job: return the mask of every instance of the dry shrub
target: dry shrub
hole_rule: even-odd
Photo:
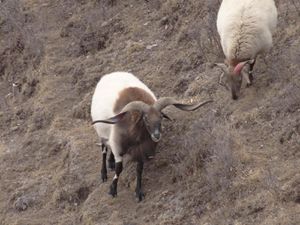
[[[230,135],[230,130],[229,126],[224,126],[218,127],[213,130],[213,135],[212,139],[214,140],[214,144],[210,150],[211,154],[210,158],[207,161],[205,166],[206,172],[206,179],[209,185],[211,186],[212,190],[219,191],[217,190],[226,191],[230,186],[231,180],[235,173],[237,165],[237,160],[234,155],[232,150],[233,148],[233,141]]]
[[[194,173],[198,171],[202,168],[203,168],[206,161],[210,157],[213,152],[211,152],[212,143],[213,135],[212,137],[212,132],[213,128],[212,121],[208,121],[205,120],[194,123],[190,130],[185,137],[183,141],[184,145],[184,148],[187,149],[185,159],[184,161],[189,163],[187,166],[187,170],[191,172],[189,173]]]
[[[70,39],[68,48],[66,48],[66,52],[68,56],[73,56],[78,57],[82,55],[93,54],[97,52],[105,49],[109,46],[116,35],[119,36],[125,31],[125,27],[122,21],[118,19],[116,15],[111,16],[107,15],[110,11],[108,5],[101,3],[95,3],[92,8],[85,13],[79,17],[75,16],[75,15],[68,19],[66,24],[62,24],[60,31],[60,36],[64,38]]]
[[[216,21],[217,15],[219,2],[217,0],[200,2],[194,1],[178,1],[174,0],[172,1],[166,1],[163,5],[163,15],[165,15],[160,22],[164,36],[167,38],[171,37],[176,38],[179,47],[182,46],[181,53],[182,58],[177,57],[170,69],[176,73],[190,71],[198,68],[205,62],[214,62],[223,60],[223,54],[219,39],[219,37],[216,26]],[[195,7],[197,10],[195,13]]]
[[[228,123],[220,124],[212,114],[205,119],[195,122],[192,126],[190,130],[182,139],[183,146],[181,151],[177,156],[177,164],[175,164],[177,174],[174,177],[184,177],[192,175],[193,179],[198,176],[205,180],[206,185],[209,185],[210,189],[216,192],[221,191],[225,191],[230,185],[231,180],[235,173],[237,165],[237,160],[233,154],[234,142],[232,136],[231,128]]]
[[[265,187],[265,189],[269,191],[277,201],[288,202],[293,202],[299,205],[300,201],[300,177],[296,169],[291,173],[295,176],[291,176],[291,178],[285,180],[279,178],[278,171],[275,170],[278,169],[274,166],[266,169],[264,175],[263,183]]]
[[[181,0],[167,0],[166,2],[165,0],[162,6],[162,12],[164,15],[168,15],[173,13],[177,11],[181,8],[182,8],[182,4],[185,2]]]
[[[287,83],[289,84],[285,85],[279,93],[279,97],[278,98],[274,98],[271,103],[272,107],[278,111],[282,111],[285,115],[295,113],[300,109],[300,97],[299,95],[300,91],[300,87],[295,83]]]
[[[53,196],[54,200],[57,205],[58,206],[62,208],[69,207],[67,208],[72,208],[75,206],[77,206],[85,201],[88,197],[90,192],[90,188],[89,187],[84,185],[77,187],[69,186],[67,185],[59,191],[56,191]]]
[[[87,93],[89,94],[86,94],[81,102],[80,102],[72,108],[72,116],[75,118],[81,119],[90,120],[90,111],[91,103],[92,93]]]
[[[38,108],[35,108],[31,118],[30,121],[29,130],[31,131],[35,131],[46,128],[46,127],[50,126],[51,123],[53,118],[53,113],[48,111],[43,108],[42,108],[36,107]]]
[[[180,26],[182,21],[182,17],[187,13],[186,11],[188,10],[191,3],[190,1],[176,0],[166,0],[162,5],[161,9],[162,15],[164,15],[165,16],[161,19],[160,24],[163,28],[163,32],[164,36],[168,38],[172,36],[174,32],[178,30]]]
[[[282,144],[281,148],[284,147],[288,149],[288,153],[292,155],[293,149],[297,152],[297,147],[300,143],[300,121],[298,116],[300,107],[300,87],[298,87],[296,83],[289,83],[282,86],[281,90],[278,92],[266,106],[266,110],[261,114],[262,119],[269,121],[275,120],[271,125],[280,133],[280,137],[278,137],[278,141]]]
[[[220,44],[219,37],[216,26],[216,20],[218,11],[218,7],[215,5],[219,5],[218,0],[211,1],[205,1],[201,3],[197,2],[197,5],[195,2],[190,6],[199,9],[197,15],[195,15],[194,20],[190,21],[188,26],[184,29],[178,39],[179,42],[193,42],[192,46],[197,49],[197,50],[203,57],[206,62],[220,60],[222,56],[222,49]]]
[[[267,190],[270,192],[275,196],[279,197],[280,195],[280,184],[277,176],[272,172],[270,168],[269,168],[265,170],[264,176],[263,183]]]
[[[183,144],[177,149],[181,149],[177,157],[177,161],[173,166],[173,181],[175,182],[180,178],[180,185],[189,191],[182,194],[186,197],[183,197],[190,200],[186,202],[186,207],[190,207],[197,217],[201,217],[207,210],[207,204],[214,205],[219,205],[219,202],[232,200],[231,193],[232,188],[239,164],[237,156],[234,153],[235,145],[234,138],[235,134],[231,125],[227,122],[221,122],[219,117],[215,115],[208,115],[208,117],[195,122],[191,127],[190,130],[181,140]]]
[[[26,7],[20,1],[14,0],[9,1],[4,1],[0,7],[0,15],[1,19],[0,26],[0,34],[1,38],[0,51],[0,79],[8,83],[8,85],[12,87],[12,93],[7,93],[7,95],[12,95],[14,98],[19,92],[26,98],[31,97],[35,91],[38,81],[38,77],[32,77],[32,74],[38,75],[33,72],[37,69],[44,55],[44,48],[42,40],[37,37],[37,29],[42,28],[38,25],[38,21],[35,14],[26,11]],[[17,93],[15,93],[14,84],[18,85]],[[11,103],[16,103],[15,99]]]

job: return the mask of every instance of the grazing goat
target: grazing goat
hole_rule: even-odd
[[[94,127],[99,137],[102,147],[103,159],[101,173],[101,177],[103,181],[107,181],[106,157],[108,146],[112,150],[109,167],[115,167],[115,175],[109,192],[114,198],[117,194],[117,187],[118,179],[123,168],[122,161],[123,155],[128,154],[137,162],[137,174],[136,195],[140,202],[144,196],[141,183],[144,161],[154,157],[156,146],[161,137],[161,122],[163,118],[170,118],[161,111],[167,106],[172,105],[182,110],[190,111],[195,110],[211,101],[207,101],[199,104],[190,105],[182,104],[172,98],[160,98],[158,101],[150,89],[132,74],[123,72],[116,72],[103,76],[97,85],[95,92],[92,99],[91,112]],[[115,165],[113,165],[113,157],[115,160]]]
[[[258,54],[268,51],[272,46],[272,36],[277,24],[277,10],[273,0],[223,0],[220,7],[217,18],[217,28],[221,41],[223,51],[226,58],[225,62],[226,66],[223,64],[219,64],[225,73],[231,87],[232,97],[233,99],[237,99],[241,87],[242,77],[245,77],[247,81],[247,86],[251,86],[253,79],[253,68]],[[245,71],[244,67],[247,68],[248,72]]]

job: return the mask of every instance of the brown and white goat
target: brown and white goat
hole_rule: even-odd
[[[133,160],[137,162],[137,173],[136,196],[140,202],[144,197],[142,189],[142,175],[144,162],[148,159],[153,158],[157,144],[161,137],[161,123],[163,118],[170,119],[162,111],[166,106],[173,105],[181,110],[190,111],[195,110],[211,101],[207,101],[202,103],[191,105],[182,104],[172,98],[161,98],[157,100],[151,90],[137,78],[131,74],[123,72],[118,72],[106,75],[98,82],[92,101],[91,112],[94,126],[100,138],[102,147],[103,159],[101,173],[102,181],[107,181],[106,156],[108,147],[110,147],[113,154],[110,158],[110,167],[115,167],[115,175],[109,192],[114,198],[117,194],[117,189],[118,179],[123,169],[122,159],[125,154],[129,154]],[[115,166],[113,166],[113,155],[115,160]]]

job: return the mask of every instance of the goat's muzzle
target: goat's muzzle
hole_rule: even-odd
[[[161,135],[159,131],[157,130],[155,130],[154,133],[151,134],[151,139],[155,142],[159,142],[161,138]]]

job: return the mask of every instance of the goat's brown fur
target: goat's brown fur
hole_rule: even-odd
[[[118,113],[123,109],[125,105],[126,105],[130,102],[137,101],[141,101],[149,105],[153,105],[155,101],[155,99],[148,93],[144,90],[140,88],[136,87],[130,87],[125,89],[119,93],[119,97],[115,104],[113,111],[117,114]]]
[[[122,151],[120,155],[128,154],[131,156],[132,160],[137,161],[146,159],[150,156],[154,155],[157,143],[153,142],[145,126],[144,122],[142,118],[142,113],[137,111],[128,112],[128,113],[123,120],[114,126],[120,131],[115,132],[120,134],[119,138]]]

